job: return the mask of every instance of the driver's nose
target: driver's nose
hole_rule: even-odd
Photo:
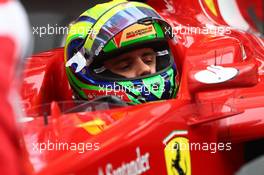
[[[141,58],[137,58],[137,64],[135,65],[137,72],[136,71],[137,76],[136,74],[137,78],[138,76],[142,76],[146,75],[151,74],[151,70],[150,66],[144,63]]]

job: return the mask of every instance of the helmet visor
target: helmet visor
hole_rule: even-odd
[[[100,27],[100,21],[99,19],[93,28],[94,32],[90,32],[90,34],[87,38],[85,44],[85,48],[87,53],[89,53],[89,57],[92,58],[99,55],[101,51],[108,42],[120,32],[132,25],[136,23],[150,25],[148,24],[155,23],[153,22],[159,23],[162,28],[165,35],[166,36],[171,37],[171,31],[170,33],[171,28],[169,24],[156,13],[153,9],[144,7],[137,7],[133,6],[125,9],[115,14]]]

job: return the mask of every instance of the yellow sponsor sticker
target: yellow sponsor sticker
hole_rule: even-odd
[[[156,32],[152,24],[149,25],[135,24],[130,27],[126,28],[122,34],[121,41],[120,43],[130,41],[136,39],[153,34],[156,34]]]
[[[97,119],[83,123],[79,124],[78,127],[80,127],[86,130],[89,134],[94,135],[96,135],[100,133],[104,130],[105,130],[107,126],[106,127],[106,123],[102,120],[100,119]]]
[[[166,146],[164,150],[167,171],[167,175],[191,175],[191,163],[189,145],[189,141],[187,138],[183,137],[177,137],[172,139],[166,143],[165,142]]]

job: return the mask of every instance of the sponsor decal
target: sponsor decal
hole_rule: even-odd
[[[150,169],[150,165],[149,160],[150,155],[147,151],[146,153],[142,155],[138,146],[136,149],[136,155],[137,157],[135,159],[128,162],[122,162],[122,163],[119,167],[115,167],[110,163],[107,164],[104,169],[100,168],[98,170],[98,175],[140,175],[146,172]]]
[[[166,166],[167,171],[167,175],[191,175],[191,163],[190,158],[189,141],[187,138],[183,137],[176,137],[174,136],[178,133],[174,132],[171,134],[166,138],[165,138],[163,142],[166,146],[164,150]],[[179,131],[182,133],[185,131]],[[184,145],[185,147],[182,146]]]
[[[152,30],[152,26],[148,26],[150,27],[143,28],[135,31],[133,31],[126,33],[126,39],[133,38],[134,36],[134,38],[138,36],[138,37],[148,33],[152,32],[153,28]]]
[[[236,68],[229,67],[225,67],[212,65],[210,66],[208,66],[206,70],[204,70],[197,72],[194,76],[196,80],[202,83],[208,84],[212,84],[221,83],[229,80],[237,76],[239,72]]]
[[[152,24],[151,25],[135,24],[134,25],[124,30],[124,32],[123,32],[121,37],[120,42],[118,42],[116,43],[120,46],[121,43],[129,41],[136,39],[153,34],[156,34],[156,32]]]

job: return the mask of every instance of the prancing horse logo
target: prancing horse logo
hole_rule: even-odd
[[[187,138],[183,137],[178,137],[171,139],[167,144],[166,142],[166,146],[164,150],[165,154],[166,165],[167,169],[167,174],[170,175],[191,175],[191,164],[190,159],[189,142]]]
[[[174,169],[177,170],[178,174],[181,175],[186,175],[187,171],[187,165],[186,160],[184,161],[185,165],[186,169],[185,167],[185,173],[183,170],[181,166],[180,165],[181,156],[180,153],[180,144],[177,142],[175,142],[175,144],[173,148],[174,148],[176,152],[176,156],[175,159],[172,159],[172,168],[176,168]]]

